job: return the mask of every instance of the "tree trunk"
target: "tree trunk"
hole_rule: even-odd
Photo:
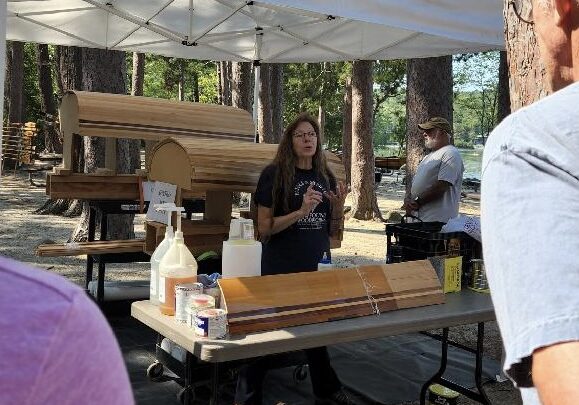
[[[504,1],[505,7],[504,11],[505,17],[505,38],[508,69],[510,100],[511,111],[515,111],[521,107],[528,105],[549,94],[550,90],[546,77],[546,69],[539,56],[539,50],[533,26],[520,21],[513,11],[512,7],[508,7],[507,1]]]
[[[283,123],[283,96],[283,64],[272,64],[270,70],[271,99],[272,107],[272,124],[273,142],[278,144],[281,139],[284,130]]]
[[[39,80],[41,107],[43,113],[53,115],[56,113],[56,105],[53,92],[52,78],[52,74],[49,54],[48,45],[41,44],[37,44],[36,47],[37,65]]]
[[[372,137],[372,106],[373,100],[372,87],[373,83],[372,70],[372,61],[354,61],[352,73],[352,161],[351,178],[352,200],[351,216],[357,219],[366,220],[377,218],[382,218],[378,208],[374,184],[374,157]]]
[[[438,116],[445,118],[449,121],[452,128],[452,56],[447,56],[433,58],[409,59],[407,66],[407,100],[406,105],[407,127],[406,141],[407,147],[406,176],[406,190],[409,191],[412,183],[412,179],[419,163],[425,154],[422,131],[418,129],[418,124],[427,120],[431,117]]]
[[[199,102],[200,97],[199,90],[199,77],[197,72],[193,72],[192,75],[192,97],[194,102]]]
[[[179,101],[184,101],[185,99],[185,64],[184,60],[179,60],[179,72],[178,93],[178,97]]]
[[[232,99],[232,105],[252,113],[252,105],[251,101],[252,95],[252,67],[250,62],[232,62],[232,79],[231,83]]]
[[[220,94],[219,96],[220,104],[227,105],[231,105],[231,68],[231,62],[218,62],[219,86]]]
[[[55,56],[57,86],[61,95],[67,90],[80,90],[82,87],[82,48],[74,47],[57,46]],[[79,200],[64,200],[60,199],[54,200],[50,199],[41,207],[36,212],[39,214],[45,214],[61,215],[69,217],[81,215],[83,203]],[[73,155],[72,163],[74,172],[82,172],[84,165],[84,150],[83,139],[79,136],[75,136],[73,140]]]
[[[351,167],[352,145],[352,78],[347,76],[345,84],[344,102],[343,109],[343,119],[342,142],[342,161],[344,165],[346,174],[346,184],[351,184]]]
[[[143,96],[144,89],[145,57],[144,53],[133,52],[132,82],[131,91],[131,95],[136,96]]]
[[[9,106],[8,123],[22,123],[24,119],[23,108],[24,73],[24,43],[22,42],[13,41],[10,45],[11,59],[10,71],[9,94]]]
[[[259,102],[258,117],[258,125],[259,143],[274,143],[272,123],[271,89],[270,88],[270,64],[261,64],[260,81]]]
[[[62,142],[54,125],[56,112],[56,105],[53,92],[54,94],[52,79],[52,72],[49,54],[48,46],[43,44],[36,44],[37,69],[39,80],[40,97],[44,123],[43,125],[45,152],[50,153],[62,153]]]
[[[124,52],[85,48],[82,52],[82,68],[83,89],[90,91],[122,94],[126,93],[125,79],[126,71],[125,56]],[[117,140],[117,173],[132,173],[138,167],[139,157],[139,140]],[[103,166],[105,143],[103,138],[94,138],[84,137],[85,151],[85,172],[90,173]],[[125,239],[134,237],[133,215],[108,215],[108,232],[107,239]],[[73,240],[86,240],[88,227],[88,204],[84,203],[83,211],[77,227],[73,233]]]

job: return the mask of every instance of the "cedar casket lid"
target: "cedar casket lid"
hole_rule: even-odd
[[[286,327],[368,315],[378,311],[382,312],[399,309],[444,303],[444,296],[440,282],[431,263],[427,260],[385,265],[370,265],[353,268],[268,276],[235,278],[218,280],[222,293],[222,307],[227,310],[230,334],[235,334],[278,329]]]

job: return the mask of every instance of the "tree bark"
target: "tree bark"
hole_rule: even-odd
[[[453,83],[452,76],[452,56],[447,56],[433,58],[409,59],[407,66],[407,100],[406,105],[407,127],[406,143],[407,147],[406,176],[406,190],[409,191],[412,183],[412,179],[419,163],[425,154],[422,131],[418,129],[418,124],[427,120],[431,117],[438,116],[445,118],[449,121],[452,128],[452,87]]]
[[[373,83],[372,74],[372,61],[354,61],[352,73],[352,153],[351,178],[352,200],[351,216],[356,219],[365,220],[377,218],[383,219],[378,208],[374,184],[374,157],[372,137],[372,105],[373,101],[372,88]]]
[[[258,125],[259,143],[274,143],[272,120],[271,92],[270,85],[270,64],[261,64],[260,81],[261,84],[259,94]]]
[[[125,94],[126,90],[125,80],[126,72],[125,54],[123,52],[98,49],[84,48],[82,52],[82,75],[83,89],[89,91]],[[117,140],[117,173],[132,173],[139,165],[139,140]],[[90,173],[103,166],[105,143],[103,138],[84,137],[85,151],[85,172]],[[107,239],[125,239],[134,237],[133,215],[108,215],[108,232]],[[88,227],[88,204],[84,203],[83,211],[77,227],[73,233],[73,240],[86,240]]]
[[[270,72],[272,113],[272,123],[273,143],[279,143],[280,141],[284,130],[283,123],[283,99],[284,95],[283,90],[283,64],[271,64]]]
[[[352,146],[352,81],[351,77],[346,77],[345,87],[343,109],[343,119],[342,142],[342,161],[344,165],[346,174],[346,182],[349,186],[351,182],[351,168]]]
[[[192,75],[192,101],[197,102],[199,102],[200,98],[199,87],[199,77],[197,72],[193,72]]]
[[[220,104],[227,105],[232,105],[231,102],[232,99],[231,94],[231,62],[218,62],[219,86],[220,95],[219,96]]]
[[[510,102],[508,69],[507,56],[506,51],[500,51],[499,71],[498,92],[498,101],[497,116],[496,123],[499,123],[510,114],[511,110]]]
[[[184,101],[185,99],[185,61],[183,60],[179,60],[179,72],[178,93],[178,97],[179,101]]]
[[[62,153],[62,142],[54,125],[55,123],[56,107],[52,79],[52,71],[49,54],[48,46],[43,44],[36,44],[37,68],[39,83],[41,106],[43,116],[43,125],[45,152],[50,153]]]
[[[232,62],[232,79],[231,83],[232,97],[232,105],[252,113],[252,105],[251,101],[252,95],[252,67],[250,62]]]
[[[24,42],[11,41],[10,45],[11,59],[11,63],[9,67],[10,71],[9,94],[9,106],[8,123],[22,123],[24,119],[23,110],[24,71]]]
[[[67,90],[80,90],[82,87],[82,48],[73,47],[57,46],[57,56],[59,76],[61,85],[62,92],[61,93]]]
[[[56,113],[56,106],[52,82],[52,73],[49,54],[48,45],[42,44],[36,44],[37,67],[39,79],[39,84],[41,100],[41,108],[43,113],[53,115]]]
[[[142,96],[144,91],[144,84],[145,62],[145,57],[144,53],[133,52],[132,82],[131,91],[131,95],[136,96]]]
[[[511,111],[515,111],[521,107],[528,105],[549,94],[550,90],[546,77],[546,69],[539,56],[539,50],[535,34],[533,29],[533,25],[527,24],[519,20],[515,14],[512,7],[508,7],[508,2],[504,0],[504,6],[505,28],[505,38],[508,69],[510,100]]]

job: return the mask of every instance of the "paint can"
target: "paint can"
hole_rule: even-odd
[[[445,387],[438,384],[434,384],[429,387],[428,404],[433,405],[456,405],[457,403],[459,394],[457,392]]]
[[[210,309],[206,310],[198,311],[196,318],[195,334],[200,337],[212,339],[221,339],[225,337],[227,333],[227,320],[226,311],[222,309]]]
[[[179,284],[175,285],[175,320],[180,323],[187,323],[187,309],[189,306],[191,298],[192,297],[203,293],[203,283],[191,282],[193,283],[189,283]]]
[[[205,294],[200,294],[192,297],[189,304],[186,309],[187,315],[187,325],[192,328],[196,328],[196,316],[198,312],[203,310],[215,308],[215,300],[212,296]]]
[[[482,292],[488,292],[489,288],[485,270],[484,261],[481,259],[470,259],[471,270],[469,284],[469,288],[475,291]]]

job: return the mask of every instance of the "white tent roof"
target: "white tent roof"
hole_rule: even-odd
[[[307,0],[299,1],[269,0],[259,1],[225,0],[7,0],[6,38],[10,40],[144,52],[191,59],[227,60],[248,61],[259,59],[265,62],[308,62],[368,59],[396,59],[435,56],[503,48],[502,0]]]

